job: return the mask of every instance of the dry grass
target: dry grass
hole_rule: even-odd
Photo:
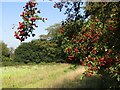
[[[100,87],[105,88],[106,86],[110,86],[114,84],[114,81],[113,81],[106,77],[106,80],[101,80],[103,79],[96,75],[91,77],[85,78],[82,80],[81,81],[80,77],[85,70],[85,68],[81,66],[77,67],[78,68],[74,70],[69,68],[73,67],[73,65],[67,64],[59,64],[54,63],[50,64],[46,64],[30,65],[14,66],[0,67],[0,70],[2,70],[2,74],[0,74],[0,78],[3,78],[2,83],[3,81],[2,86],[4,88],[102,88]]]
[[[74,71],[72,71],[63,76],[59,77],[55,82],[54,86],[52,86],[57,88],[61,87],[62,84],[66,85],[65,84],[64,82],[68,81],[69,82],[76,80],[77,77],[82,75],[82,74],[85,70],[85,68],[80,66]]]
[[[79,70],[75,70],[75,71],[69,68],[73,65],[67,64],[47,64],[43,65],[39,64],[40,65],[30,65],[18,66],[2,67],[2,71],[3,71],[2,75],[0,75],[3,79],[3,85],[2,83],[3,88],[47,88],[54,87],[56,83],[62,83],[63,80],[67,78],[73,80],[75,77],[76,76],[80,73],[82,72]]]

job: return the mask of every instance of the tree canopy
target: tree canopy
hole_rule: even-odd
[[[84,75],[89,77],[90,76],[94,74],[99,74],[103,75],[107,73],[108,74],[113,78],[116,78],[116,80],[120,81],[120,41],[120,12],[120,2],[71,2],[67,1],[69,2],[58,2],[54,4],[54,8],[58,8],[61,12],[62,11],[62,9],[67,17],[62,23],[61,25],[57,24],[49,27],[48,29],[47,27],[48,33],[49,31],[48,35],[41,35],[40,38],[45,40],[39,42],[39,40],[34,42],[33,40],[27,47],[26,45],[28,44],[21,44],[29,50],[29,55],[31,50],[32,50],[33,46],[37,45],[34,50],[39,51],[39,54],[39,55],[35,55],[37,59],[38,58],[44,58],[44,56],[49,56],[49,55],[49,53],[57,55],[58,53],[57,48],[60,47],[62,52],[65,56],[64,59],[66,59],[66,61],[79,63],[84,66],[88,67],[85,72]],[[40,54],[41,49],[42,50],[47,52],[43,53],[46,55]],[[83,9],[85,14],[81,14],[81,9]],[[21,48],[21,52],[18,48],[19,55],[23,51]],[[57,41],[57,44],[52,42],[53,40]],[[30,57],[33,55],[34,51],[32,51]],[[24,57],[27,59],[28,56]],[[51,57],[53,58],[53,56],[50,56]],[[32,59],[30,60],[33,60],[33,56]],[[55,46],[58,45],[58,47]],[[17,49],[16,52],[17,54]],[[38,53],[34,53],[37,54],[38,54]]]

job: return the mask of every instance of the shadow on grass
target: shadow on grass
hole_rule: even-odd
[[[74,81],[68,80],[64,80],[64,81],[61,85],[57,85],[56,87],[61,88],[91,88],[96,90],[101,89],[99,90],[105,89],[112,90],[116,90],[117,87],[117,90],[119,90],[120,88],[120,83],[109,77],[101,77],[96,75],[96,76],[87,77],[82,80],[81,81],[80,77],[76,77]]]

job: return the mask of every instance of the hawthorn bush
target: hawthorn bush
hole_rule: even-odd
[[[54,8],[58,8],[61,12],[63,8],[66,10],[65,13],[68,16],[65,21],[63,21],[61,29],[58,31],[62,32],[59,34],[59,40],[61,41],[61,45],[62,49],[63,49],[68,61],[71,62],[76,62],[88,67],[84,74],[86,75],[84,76],[90,76],[93,74],[100,74],[104,75],[106,73],[110,76],[116,78],[119,82],[120,80],[120,53],[120,29],[119,31],[120,25],[120,11],[119,6],[120,8],[120,2],[86,2],[85,5],[81,5],[85,3],[81,2],[57,2],[59,3],[55,3]],[[28,28],[34,24],[32,24],[26,23],[27,27],[26,27],[28,31],[30,29]],[[84,15],[81,14],[81,9],[85,10],[84,11]],[[24,24],[23,26],[22,24],[22,31],[24,32],[27,30],[23,28]],[[18,34],[23,38],[24,35]],[[27,17],[30,18],[34,17],[30,14],[31,17]],[[24,41],[20,39],[21,38],[17,38],[19,39],[22,41]],[[31,20],[31,19],[30,20],[30,22],[33,23]],[[27,35],[28,37],[28,34],[25,35],[26,36]],[[25,19],[24,22],[26,21]],[[20,25],[21,27],[21,22]],[[21,28],[17,28],[20,29],[21,29]]]
[[[37,4],[37,2],[33,1],[29,1],[29,3],[28,1],[24,7],[23,6],[24,10],[20,16],[22,17],[23,21],[24,22],[19,22],[19,27],[18,25],[17,31],[15,31],[14,37],[15,35],[16,39],[18,39],[22,42],[23,41],[29,37],[30,37],[31,34],[34,38],[35,34],[32,32],[36,29],[35,28],[39,27],[36,25],[36,21],[40,20],[44,22],[46,22],[44,21],[48,19],[47,18],[43,18],[38,15],[41,13],[40,10],[38,10],[36,6]]]
[[[119,28],[120,22],[119,23],[120,17],[120,9],[118,8],[120,4],[116,2],[112,3],[112,2],[107,3],[109,2],[90,3],[92,2],[86,3],[86,6],[84,7],[85,13],[85,15],[79,18],[78,16],[80,16],[80,13],[74,14],[80,10],[80,2],[75,2],[74,1],[73,6],[72,8],[69,8],[75,12],[69,13],[72,11],[69,11],[67,20],[65,22],[60,30],[61,34],[62,42],[62,47],[68,58],[67,59],[71,62],[79,62],[84,66],[88,66],[84,74],[87,76],[90,76],[95,73],[104,75],[106,73],[112,77],[116,78],[119,82],[120,80],[120,72],[119,74],[120,68],[120,41],[119,43],[120,37],[120,32]],[[58,3],[58,7],[60,4],[62,7],[58,9],[60,9],[64,7],[65,3]],[[73,15],[73,19],[68,17],[72,15]],[[67,11],[70,9],[68,8],[65,10]],[[76,9],[77,7],[77,11]]]

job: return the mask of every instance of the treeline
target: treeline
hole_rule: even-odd
[[[16,47],[14,61],[17,62],[23,62],[27,64],[28,63],[33,63],[31,62],[37,63],[44,62],[48,63],[46,62],[66,62],[62,59],[64,59],[64,56],[63,51],[61,47],[61,43],[59,41],[59,30],[61,26],[60,24],[55,24],[51,26],[46,29],[48,32],[49,33],[45,35],[41,35],[40,34],[39,39],[33,40],[32,41],[27,43],[23,43],[19,46],[18,47],[17,49]]]
[[[60,62],[58,61],[62,62],[62,53],[61,49],[58,45],[57,43],[52,40],[38,39],[36,40],[34,40],[28,43],[22,43],[15,51],[15,56],[14,60],[17,62],[23,62],[27,64],[27,63],[36,62],[34,63],[47,62]]]
[[[15,50],[13,48],[9,48],[6,46],[8,45],[3,42],[1,42],[1,45],[0,43],[2,50],[2,61],[3,65],[14,65],[15,63],[19,64],[24,63],[24,64],[31,63],[38,63],[36,64],[43,62],[48,63],[52,62],[63,63],[68,62],[64,59],[66,58],[62,48],[61,49],[61,44],[62,44],[60,40],[61,40],[59,31],[61,27],[61,25],[59,24],[55,24],[45,29],[48,31],[48,34],[44,35],[44,34],[39,36],[39,39],[33,40],[29,42],[25,42],[21,43],[22,44],[18,46]]]

